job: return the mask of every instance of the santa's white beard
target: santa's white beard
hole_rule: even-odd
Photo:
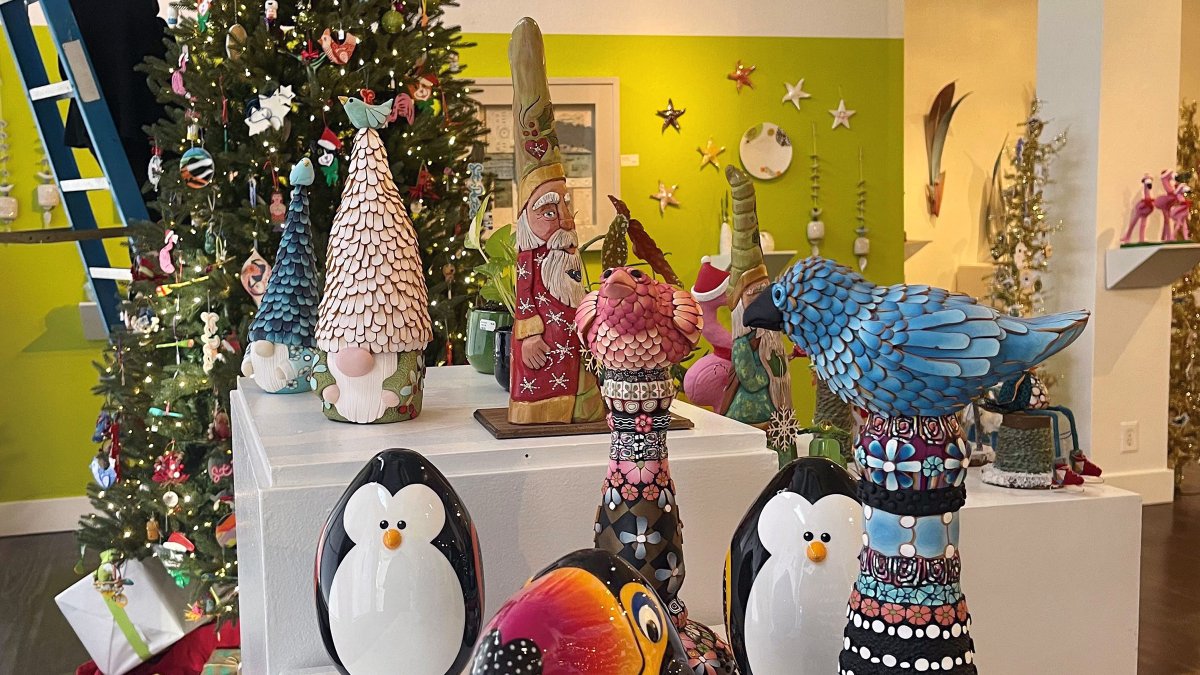
[[[538,269],[543,285],[551,295],[559,301],[572,307],[578,306],[584,294],[584,286],[574,278],[582,275],[582,263],[578,250],[578,234],[573,230],[559,229],[551,235],[548,241],[540,240],[528,224],[526,212],[522,212],[518,219],[517,245],[519,250],[528,251],[546,244],[548,251]]]
[[[333,406],[341,416],[352,422],[359,423],[372,423],[384,415],[385,408],[382,398],[383,382],[397,371],[397,353],[375,353],[372,369],[364,375],[355,377],[346,374],[337,367],[337,353],[328,354],[327,364],[338,388],[338,397]]]
[[[262,341],[254,341],[250,346],[248,353],[253,369],[253,378],[256,384],[265,391],[275,393],[285,388],[296,376],[296,372],[290,361],[288,347],[284,345]],[[261,356],[257,348],[261,343],[272,344],[273,350],[269,356]]]

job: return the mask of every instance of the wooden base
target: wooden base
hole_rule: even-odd
[[[583,435],[609,433],[607,422],[603,420],[585,423],[518,425],[508,422],[508,407],[476,409],[473,416],[495,439],[507,439]],[[694,428],[694,422],[673,412],[668,430],[685,430]]]

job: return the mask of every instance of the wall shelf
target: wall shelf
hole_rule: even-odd
[[[906,261],[930,243],[930,240],[905,240],[904,245],[904,257]]]
[[[1119,290],[1162,287],[1170,285],[1186,272],[1200,263],[1200,243],[1131,245],[1107,251],[1105,272],[1106,288],[1110,290]]]

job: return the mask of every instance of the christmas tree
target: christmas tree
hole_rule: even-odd
[[[1169,463],[1174,469],[1177,488],[1183,483],[1186,467],[1200,459],[1200,388],[1196,383],[1200,361],[1200,267],[1183,276],[1172,288],[1172,318],[1169,399]],[[1200,194],[1200,126],[1196,121],[1197,103],[1193,101],[1181,104],[1177,151],[1177,162],[1181,181],[1185,177],[1194,194]],[[1188,224],[1193,239],[1197,238],[1200,227],[1199,206],[1194,201]]]
[[[1045,124],[1040,115],[1042,104],[1036,97],[1031,103],[1029,116],[1024,123],[1024,135],[1017,140],[1009,156],[1011,166],[1005,177],[1006,186],[1002,190],[1001,210],[1003,222],[995,227],[990,251],[993,263],[988,299],[995,308],[1010,315],[1028,317],[1044,312],[1042,275],[1046,272],[1052,252],[1049,236],[1060,224],[1048,218],[1043,192],[1049,180],[1050,163],[1066,142],[1066,134],[1062,133],[1047,141],[1042,139]]]
[[[132,242],[136,268],[124,308],[128,330],[113,332],[96,391],[106,399],[94,441],[102,444],[89,494],[98,512],[81,519],[80,543],[96,552],[114,547],[127,557],[157,555],[195,600],[190,613],[228,618],[236,615],[237,572],[228,405],[257,303],[267,288],[269,268],[286,214],[287,169],[307,155],[314,158],[320,176],[308,194],[315,250],[322,254],[347,170],[342,145],[355,131],[337,99],[355,95],[370,104],[390,100],[385,138],[391,172],[412,216],[429,293],[433,338],[425,353],[426,363],[462,362],[469,272],[481,261],[460,242],[468,222],[465,155],[480,141],[481,129],[468,94],[469,81],[459,78],[458,51],[465,47],[458,28],[442,23],[444,1],[393,3],[386,0],[346,0],[249,3],[203,1],[183,4],[184,15],[171,30],[166,60],[147,63],[150,85],[167,105],[167,117],[148,130],[157,153],[148,172],[159,222],[139,227]]]

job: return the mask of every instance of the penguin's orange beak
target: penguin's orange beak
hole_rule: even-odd
[[[812,541],[807,548],[807,556],[813,563],[820,563],[826,558],[827,554],[826,546],[821,541]]]
[[[390,528],[383,533],[383,544],[390,550],[395,550],[402,544],[402,536],[399,530],[394,528]]]

